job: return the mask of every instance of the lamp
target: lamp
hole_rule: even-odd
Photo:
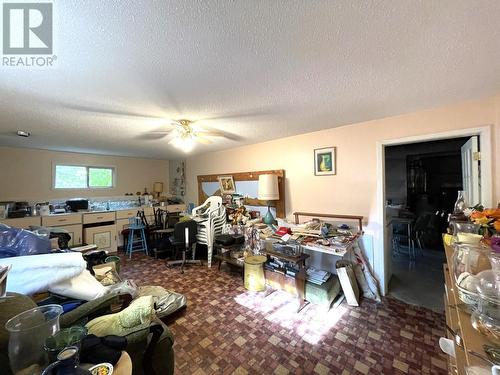
[[[271,174],[267,174],[263,175],[259,175],[258,192],[258,200],[264,200],[268,202],[268,210],[263,220],[265,224],[270,224],[274,223],[274,218],[270,210],[270,200],[279,200],[278,177],[279,176]]]
[[[154,192],[157,193],[157,197],[158,199],[160,195],[163,191],[163,182],[154,182],[153,189]]]

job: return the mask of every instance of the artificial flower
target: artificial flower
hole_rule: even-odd
[[[474,211],[471,215],[471,219],[474,220],[482,218],[484,218],[487,216],[483,213],[485,212],[478,211]]]
[[[489,223],[490,219],[487,217],[481,217],[473,220],[475,224],[482,225],[487,225]]]
[[[496,220],[493,225],[495,230],[500,233],[500,220]]]

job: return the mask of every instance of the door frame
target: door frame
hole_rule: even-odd
[[[480,169],[481,177],[481,203],[486,207],[491,207],[492,201],[492,154],[491,125],[472,128],[459,129],[442,132],[405,137],[401,138],[378,141],[376,146],[377,174],[376,203],[377,211],[376,215],[377,221],[380,225],[378,233],[378,238],[375,242],[374,271],[379,276],[382,293],[385,295],[388,291],[388,286],[391,275],[389,273],[391,270],[391,252],[386,250],[387,245],[386,230],[385,203],[386,199],[385,190],[385,147],[406,144],[440,140],[472,136],[478,136],[479,138],[481,157]]]

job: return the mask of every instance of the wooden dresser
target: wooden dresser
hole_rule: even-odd
[[[459,333],[463,340],[464,349],[459,347],[455,344],[456,358],[448,357],[448,368],[450,374],[466,375],[465,367],[470,366],[479,366],[488,369],[492,368],[486,362],[468,353],[468,351],[473,351],[479,353],[485,357],[486,355],[483,349],[483,345],[488,343],[486,338],[472,327],[470,315],[456,306],[462,303],[458,296],[453,280],[453,276],[451,270],[451,259],[454,249],[450,246],[444,244],[446,255],[447,263],[443,265],[444,269],[445,283],[445,291],[444,300],[446,319],[447,325],[455,331]],[[447,337],[453,339],[452,334],[447,331]]]

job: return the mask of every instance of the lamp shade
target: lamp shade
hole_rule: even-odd
[[[163,183],[161,182],[155,182],[153,186],[153,191],[156,193],[162,193],[163,191]]]
[[[258,200],[279,200],[278,177],[279,176],[270,174],[264,175],[259,175],[258,191]]]

